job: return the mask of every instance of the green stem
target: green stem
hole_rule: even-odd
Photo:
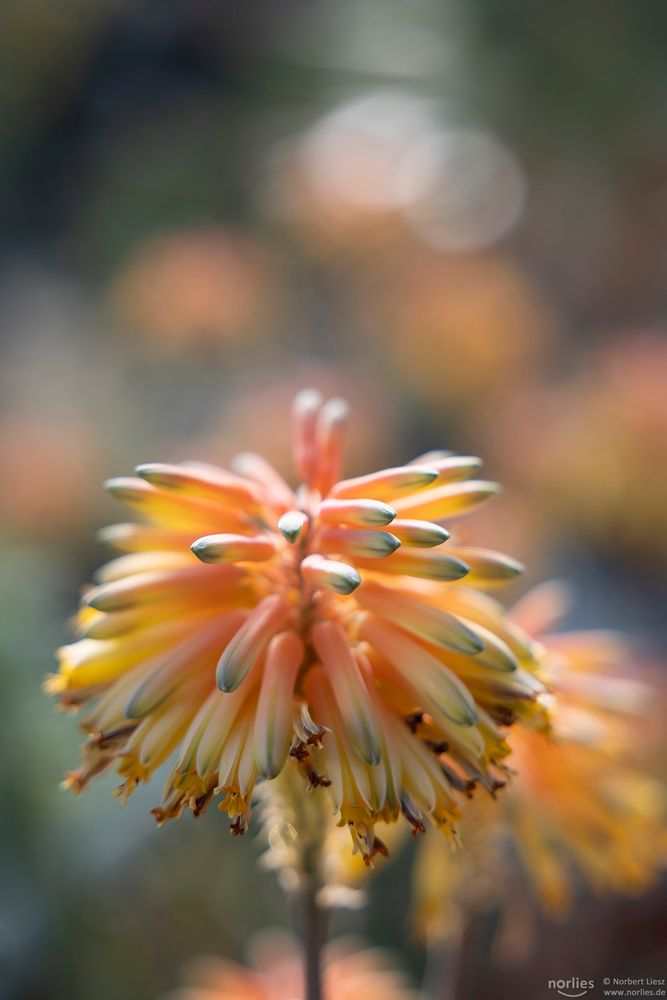
[[[424,995],[432,1000],[456,1000],[459,990],[459,982],[460,966],[462,955],[462,940],[455,934],[453,937],[432,943],[427,951],[427,960],[424,983]]]
[[[323,1000],[322,981],[322,951],[326,936],[326,916],[318,902],[317,896],[320,887],[316,878],[310,875],[303,875],[298,895],[298,921],[303,950],[305,989],[305,1000]]]

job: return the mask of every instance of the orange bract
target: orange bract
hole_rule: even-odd
[[[294,407],[295,460],[301,484],[295,492],[259,455],[241,454],[230,472],[201,463],[142,465],[136,478],[111,480],[109,490],[143,519],[106,530],[103,536],[121,553],[98,572],[95,586],[86,591],[78,618],[79,640],[60,650],[61,668],[47,685],[67,707],[88,706],[81,726],[89,734],[82,767],[67,779],[75,791],[114,762],[123,780],[119,792],[124,797],[175,754],[157,821],[178,816],[186,806],[198,816],[217,794],[237,833],[246,829],[255,781],[274,778],[287,766],[301,772],[304,784],[332,797],[332,806],[367,860],[380,848],[373,831],[375,823],[405,817],[420,831],[427,817],[453,837],[460,796],[479,782],[492,791],[501,783],[506,745],[502,728],[518,714],[540,713],[535,644],[504,616],[498,604],[481,591],[520,572],[515,561],[486,550],[456,549],[442,523],[497,492],[495,484],[470,479],[480,460],[435,451],[407,465],[341,482],[340,467],[347,405],[340,399],[323,402],[314,390],[299,394]]]

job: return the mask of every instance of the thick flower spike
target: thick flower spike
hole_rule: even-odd
[[[94,776],[115,763],[123,781],[118,793],[124,797],[172,757],[163,803],[153,812],[160,823],[189,809],[198,816],[217,795],[237,834],[246,830],[255,784],[288,771],[304,789],[326,796],[367,862],[386,849],[374,832],[375,824],[405,817],[416,832],[430,820],[456,841],[455,823],[473,783],[494,790],[502,783],[507,745],[502,727],[519,715],[541,716],[538,647],[479,588],[497,585],[521,570],[516,561],[487,550],[449,545],[450,531],[440,521],[475,506],[497,491],[495,484],[469,479],[480,469],[478,458],[434,451],[411,463],[347,480],[340,479],[347,404],[307,389],[296,398],[293,415],[295,464],[301,481],[296,491],[261,457],[246,452],[234,459],[231,472],[201,462],[141,464],[136,477],[109,480],[109,491],[142,519],[105,529],[101,537],[117,551],[85,593],[77,621],[78,640],[60,650],[60,672],[47,683],[69,709],[87,708],[81,725],[89,735],[81,768],[67,780],[77,792]]]

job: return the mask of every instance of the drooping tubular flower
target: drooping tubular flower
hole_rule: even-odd
[[[654,707],[648,685],[628,674],[629,647],[616,633],[596,631],[552,632],[566,606],[567,592],[561,584],[550,583],[534,588],[510,612],[510,620],[539,639],[545,651],[543,669],[550,688],[551,729],[548,735],[521,724],[513,728],[509,737],[514,778],[492,810],[476,801],[463,822],[465,847],[454,863],[431,837],[422,846],[416,874],[416,922],[427,935],[444,937],[457,930],[464,912],[499,905],[505,917],[499,946],[509,955],[525,948],[534,919],[530,909],[530,898],[551,917],[567,912],[577,882],[583,880],[599,893],[612,890],[636,894],[650,887],[665,859],[664,821],[666,806],[663,786],[649,771],[640,749],[647,745],[646,732]]]
[[[303,1000],[306,993],[299,945],[290,935],[276,931],[263,933],[253,941],[251,949],[252,968],[226,959],[203,957],[192,962],[187,974],[190,984],[167,995],[164,1000]],[[403,975],[392,966],[382,951],[358,947],[355,941],[340,939],[326,946],[323,957],[323,995],[330,1000],[358,1000],[359,996],[371,1000],[414,1000],[416,994],[408,985]]]
[[[513,577],[521,568],[510,558],[485,550],[449,546],[445,523],[497,492],[495,484],[473,478],[480,460],[435,451],[408,465],[349,480],[339,480],[346,405],[308,390],[297,397],[294,409],[295,458],[301,485],[294,491],[259,455],[240,454],[229,471],[201,463],[142,465],[134,478],[110,480],[107,487],[116,498],[140,514],[142,522],[114,525],[102,535],[120,554],[99,570],[95,585],[85,592],[77,623],[80,639],[60,650],[60,672],[47,683],[67,707],[87,706],[81,727],[89,734],[82,766],[67,781],[75,792],[114,762],[123,780],[119,793],[126,796],[174,754],[163,802],[154,812],[160,823],[189,808],[198,816],[217,794],[237,833],[245,830],[256,780],[276,778],[286,766],[297,769],[307,785],[332,798],[334,809],[366,859],[383,848],[372,832],[376,821],[394,822],[403,814],[418,831],[428,817],[452,837],[460,799],[478,782],[492,791],[501,783],[506,744],[501,727],[519,714],[540,712],[535,646],[479,589]]]

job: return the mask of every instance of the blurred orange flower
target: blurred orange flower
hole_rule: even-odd
[[[172,233],[155,238],[140,246],[116,277],[111,291],[112,301],[120,316],[130,329],[145,335],[156,346],[166,352],[177,351],[196,341],[215,343],[242,342],[245,337],[257,335],[266,321],[276,313],[279,297],[275,261],[268,247],[254,234],[207,228]]]
[[[622,338],[593,352],[572,378],[554,386],[534,383],[517,392],[502,413],[494,415],[495,450],[509,477],[526,491],[528,498],[542,510],[546,525],[567,523],[592,542],[610,552],[646,558],[663,558],[667,549],[667,478],[664,472],[667,455],[667,341],[656,333]]]
[[[554,315],[543,295],[527,273],[508,257],[493,253],[457,257],[432,252],[407,244],[388,266],[377,268],[376,278],[363,293],[366,313],[395,369],[438,414],[459,413],[462,406],[477,421],[481,415],[495,416],[497,400],[510,385],[514,389],[527,373],[541,366],[550,353],[555,329]]]
[[[192,962],[187,976],[192,984],[169,993],[165,1000],[305,1000],[302,963],[299,946],[291,936],[278,932],[268,932],[254,939],[251,950],[252,969],[227,959],[205,957]],[[358,1000],[359,996],[371,1000],[412,1000],[415,996],[402,975],[392,966],[384,952],[359,948],[355,941],[340,939],[326,946],[323,957],[323,996],[330,1000]]]
[[[0,423],[0,464],[3,470],[3,485],[0,494],[0,515],[4,533],[11,535],[28,535],[33,538],[61,538],[63,532],[78,531],[94,503],[91,482],[100,466],[99,448],[83,422],[51,416],[24,416],[17,413],[8,415]]]
[[[649,711],[650,688],[628,675],[628,648],[616,635],[608,632],[551,632],[564,609],[567,593],[560,584],[546,584],[528,593],[512,610],[510,620],[539,640],[545,651],[544,669],[551,689],[552,736],[517,725],[510,734],[511,763],[515,776],[492,810],[484,802],[475,803],[464,823],[464,849],[453,862],[432,840],[424,845],[416,876],[416,920],[425,934],[437,937],[459,929],[462,911],[500,905],[509,917],[504,944],[519,953],[527,942],[527,921],[521,913],[526,891],[514,883],[526,879],[538,903],[552,916],[567,911],[578,875],[597,891],[643,892],[651,885],[664,860],[665,795],[661,783],[649,776],[642,734]]]

